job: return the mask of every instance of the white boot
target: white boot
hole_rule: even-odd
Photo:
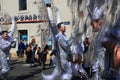
[[[2,74],[7,73],[10,69],[10,68],[8,64],[7,59],[4,57],[3,57],[0,59],[2,68],[1,72]]]
[[[68,73],[64,74],[63,73],[61,80],[71,80],[72,79],[72,75]]]

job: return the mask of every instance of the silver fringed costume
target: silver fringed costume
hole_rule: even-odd
[[[16,27],[16,24],[14,18],[12,18],[12,23],[11,27],[8,32],[8,36],[6,40],[3,39],[1,35],[0,36],[0,58],[1,68],[2,68],[0,72],[0,74],[4,74],[8,72],[10,69],[10,50],[11,48],[15,48],[16,42],[16,41],[17,40],[13,39],[13,35],[15,31]]]
[[[71,56],[72,58],[74,54],[79,54],[77,55],[81,56],[84,50],[84,46],[82,42],[78,42],[78,44],[75,44],[75,41],[76,41],[74,38],[70,38],[70,41],[65,34],[61,32],[58,32],[58,31],[55,21],[54,22],[52,15],[53,17],[52,13],[52,9],[51,11],[50,7],[46,8],[48,9],[48,14],[52,27],[51,25],[51,30],[53,34],[55,43],[55,47],[57,51],[56,56],[56,65],[55,69],[54,69],[52,74],[50,75],[46,75],[48,76],[43,75],[43,79],[46,80],[56,80],[56,78],[57,76],[57,79],[64,80],[64,79],[71,80],[72,78],[72,72],[74,72],[71,68],[70,62],[71,63],[69,60]],[[60,13],[58,9],[56,9],[56,12],[57,24],[61,23],[61,18],[60,20],[61,16],[60,18]],[[56,32],[55,34],[55,30],[56,28]],[[85,71],[83,70],[82,70],[83,72]],[[81,69],[76,69],[79,70]],[[71,40],[73,39],[75,40]],[[79,64],[78,66],[80,66]]]
[[[65,79],[70,80],[71,80],[72,75],[71,72],[72,74],[71,66],[70,68],[69,63],[67,59],[68,58],[68,54],[70,54],[70,45],[71,45],[68,39],[64,33],[63,35],[60,31],[59,33],[55,22],[53,19],[53,16],[52,11],[50,7],[47,8],[48,12],[48,15],[50,20],[51,26],[51,30],[53,34],[55,42],[55,46],[57,50],[56,57],[56,65],[55,69],[54,69],[52,74],[50,75],[46,75],[48,76],[43,75],[43,79],[46,80],[56,80],[56,78],[63,80]],[[58,9],[56,9],[56,13],[57,23],[60,23],[61,21],[61,19],[60,14]],[[55,28],[57,32],[56,33],[54,32],[55,30]]]

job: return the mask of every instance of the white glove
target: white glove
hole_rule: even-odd
[[[14,39],[12,43],[11,41],[11,47],[14,48],[16,47],[16,43],[17,39]]]
[[[16,39],[12,40],[16,42],[18,40]]]

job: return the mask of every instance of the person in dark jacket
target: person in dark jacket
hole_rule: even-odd
[[[54,55],[55,56],[57,52],[58,51],[54,49],[54,51],[53,49],[50,55],[50,61],[49,66],[55,65],[54,61],[52,57]]]
[[[24,55],[25,45],[21,39],[20,42],[18,46],[18,57],[23,57]]]
[[[32,52],[32,58],[34,62],[34,60],[35,53],[37,46],[36,41],[34,37],[32,37],[32,39],[30,43],[28,44],[31,46]]]
[[[40,65],[41,63],[41,48],[39,47],[38,46],[35,52],[35,56],[34,56],[36,63],[37,61]]]
[[[41,59],[43,67],[44,70],[45,68],[45,64],[48,52],[49,48],[47,44],[41,53]]]
[[[31,46],[29,44],[25,52],[26,54],[26,63],[30,64],[30,67],[32,67],[34,63],[32,56],[33,53],[32,52]]]

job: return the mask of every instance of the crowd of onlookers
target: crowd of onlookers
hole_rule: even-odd
[[[17,56],[20,58],[22,58],[26,56],[26,63],[29,64],[29,67],[33,67],[35,63],[39,63],[37,64],[42,65],[43,69],[45,69],[45,65],[47,64],[45,64],[47,59],[47,55],[50,51],[50,49],[48,45],[45,46],[44,49],[41,49],[41,47],[37,45],[36,40],[35,42],[35,38],[32,38],[30,43],[27,44],[26,41],[22,41],[21,39],[18,45]],[[55,50],[53,50],[50,54],[50,59],[49,57],[50,61],[49,66],[51,66],[55,65],[53,60],[52,57],[54,54],[55,56]]]
[[[41,49],[41,47],[37,45],[35,38],[32,38],[30,42],[31,43],[26,43],[28,42],[24,40],[20,40],[19,44],[18,45],[17,56],[20,58],[26,57],[26,63],[29,64],[29,67],[33,67],[34,65],[34,63],[39,63],[37,64],[42,65],[43,69],[45,69],[45,67],[46,63],[45,65],[47,58],[47,54],[51,55],[50,56],[49,59],[49,66],[55,66],[55,62],[53,56],[55,56],[56,50],[52,50],[52,52],[47,44],[44,48],[45,49]],[[89,38],[86,38],[85,42],[84,43],[85,47],[85,51],[84,54],[86,52],[90,43],[89,42]],[[50,54],[49,53],[50,51]]]

